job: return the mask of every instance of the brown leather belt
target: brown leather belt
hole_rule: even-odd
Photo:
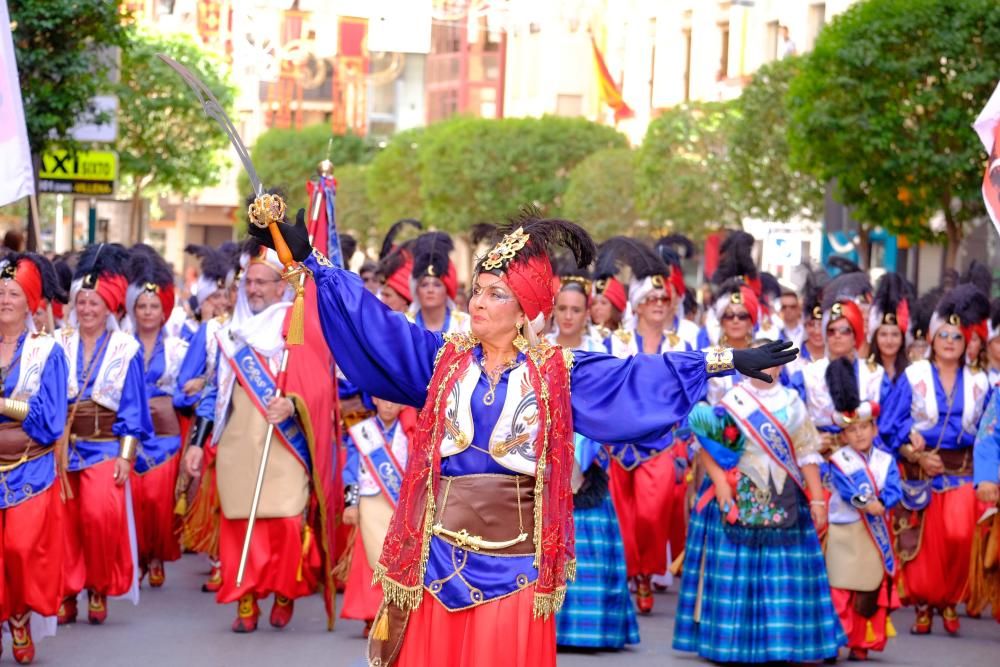
[[[498,555],[528,555],[534,553],[534,478],[525,475],[476,474],[456,477],[441,477],[432,532],[450,544],[469,550]]]
[[[17,465],[33,459],[51,450],[52,445],[42,445],[32,440],[24,431],[21,424],[17,422],[9,421],[0,423],[0,465],[5,466],[13,464]]]
[[[168,396],[159,396],[148,399],[149,408],[155,435],[160,436],[176,436],[180,435],[180,424],[173,403],[172,397]]]
[[[84,400],[79,404],[72,422],[68,427],[71,439],[96,441],[117,440],[112,430],[117,416],[114,412],[89,400]]]
[[[957,476],[968,476],[972,474],[972,456],[973,450],[972,447],[961,449],[938,450],[937,453],[941,459],[944,469],[943,474]]]

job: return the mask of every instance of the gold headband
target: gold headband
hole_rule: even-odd
[[[743,297],[741,292],[732,292],[730,295],[730,303],[732,304],[743,305],[744,303]]]
[[[654,275],[650,277],[651,283],[654,288],[662,289],[664,286],[664,277],[661,275]]]
[[[952,313],[948,318],[948,324],[953,325],[951,326],[961,327],[961,321],[960,316],[956,313]]]
[[[505,235],[500,242],[495,245],[488,253],[482,265],[482,269],[488,271],[505,268],[521,249],[523,249],[531,235],[524,233],[523,227],[519,227],[509,234]]]

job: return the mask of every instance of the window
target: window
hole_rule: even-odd
[[[577,117],[583,115],[583,96],[579,94],[557,94],[556,103],[556,115],[567,117]]]
[[[779,49],[781,41],[779,21],[775,20],[767,23],[766,28],[764,62],[770,62],[776,60],[779,55]]]
[[[815,42],[815,40],[825,24],[826,3],[816,3],[809,6],[808,17],[808,41],[807,45],[810,49]]]
[[[729,69],[730,26],[729,22],[718,24],[720,35],[720,43],[721,45],[719,70],[717,74],[717,80],[722,81],[728,77]]]

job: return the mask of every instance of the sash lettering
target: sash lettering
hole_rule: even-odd
[[[379,487],[381,492],[390,503],[394,510],[398,502],[403,471],[392,451],[390,444],[386,440],[382,431],[373,420],[365,420],[351,428],[350,432],[365,466]],[[397,429],[403,428],[397,424]]]
[[[804,493],[806,489],[804,477],[796,462],[792,440],[781,422],[768,411],[758,399],[741,386],[738,385],[722,399],[722,404],[740,425],[742,432],[760,446],[796,483]]]
[[[830,460],[843,474],[849,478],[861,494],[875,497],[879,490],[874,476],[864,459],[857,451],[844,446],[834,454]],[[858,508],[858,513],[861,517],[872,540],[881,555],[886,573],[891,577],[895,575],[896,567],[891,534],[888,523],[884,516],[873,516]]]

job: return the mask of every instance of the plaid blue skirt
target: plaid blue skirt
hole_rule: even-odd
[[[836,656],[838,647],[846,645],[846,639],[831,599],[825,563],[805,498],[800,494],[798,524],[788,528],[760,530],[782,534],[779,539],[759,540],[731,539],[721,519],[717,504],[713,501],[699,514],[692,514],[688,531],[683,573],[673,641],[676,650],[696,653],[709,661],[734,663],[797,662],[817,661]],[[699,594],[699,582],[701,586],[700,621],[694,619]]]
[[[603,649],[622,649],[627,644],[638,644],[640,640],[638,625],[628,588],[623,544],[615,511],[609,495],[595,508],[574,510],[577,569],[576,580],[568,585],[565,603],[556,617],[557,627],[557,645]]]

